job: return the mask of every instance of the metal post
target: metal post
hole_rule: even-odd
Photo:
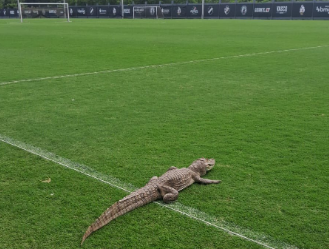
[[[69,7],[68,3],[66,3],[66,7],[67,11],[68,22],[70,22],[70,18]]]
[[[204,19],[204,8],[205,0],[202,0],[202,8],[201,19]]]
[[[121,0],[121,10],[122,18],[124,18],[124,9],[123,0]]]
[[[23,22],[22,15],[21,4],[20,6],[19,0],[17,0],[18,8],[20,15],[21,24]]]

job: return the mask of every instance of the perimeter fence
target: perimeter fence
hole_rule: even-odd
[[[329,20],[329,2],[319,1],[301,1],[279,2],[274,1],[268,2],[237,2],[204,3],[204,5],[197,3],[185,3],[176,4],[172,2],[171,4],[163,4],[160,2],[157,4],[131,4],[122,6],[109,4],[103,5],[69,6],[69,12],[70,18],[137,18],[158,18],[157,12],[153,8],[161,8],[161,17],[168,19],[195,19],[199,18],[212,19],[265,19],[325,19]],[[17,8],[4,8],[0,10],[0,18],[19,18],[19,12]],[[38,17],[51,18],[56,18],[60,17],[57,8],[53,6],[49,6],[45,12],[40,14]],[[136,11],[144,11],[146,15],[134,15]]]

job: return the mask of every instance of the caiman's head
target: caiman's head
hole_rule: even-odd
[[[188,168],[199,174],[202,176],[204,175],[214,167],[215,163],[215,159],[211,159],[201,158],[192,163]]]

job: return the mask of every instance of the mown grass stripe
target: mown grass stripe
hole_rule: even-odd
[[[266,248],[274,249],[275,248],[296,248],[296,247],[274,239],[264,234],[245,229],[233,224],[217,220],[216,218],[192,207],[186,206],[178,202],[170,204],[165,204],[160,201],[156,201],[155,203],[161,206],[201,222],[205,224],[226,232],[230,234],[260,245]],[[114,187],[122,190],[128,193],[134,192],[137,188],[130,184],[125,183],[114,177],[100,173],[87,166],[62,157],[53,153],[11,138],[0,134],[0,141],[13,146],[40,157],[90,177]]]
[[[304,50],[315,49],[326,47],[328,47],[329,45],[321,45],[319,46],[311,47],[295,48],[283,50],[270,51],[264,52],[244,54],[238,55],[218,57],[214,58],[206,59],[195,60],[182,62],[178,62],[170,63],[155,65],[148,65],[144,66],[127,68],[108,70],[92,72],[81,73],[56,76],[43,77],[31,79],[13,80],[15,81],[0,82],[0,86],[26,82],[38,81],[42,81],[56,79],[74,77],[86,76],[91,75],[111,73],[119,72],[132,71],[141,70],[149,68],[154,68],[170,66],[174,66],[195,63],[199,63],[212,61],[224,59],[230,59],[237,58],[248,57],[278,53],[282,53],[296,51]]]

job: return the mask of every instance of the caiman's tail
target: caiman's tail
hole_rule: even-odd
[[[97,230],[101,228],[110,222],[118,217],[127,213],[135,209],[158,199],[158,193],[156,188],[151,188],[148,186],[146,186],[134,192],[133,192],[121,200],[115,203],[110,207],[90,226],[89,226],[82,239],[81,246],[86,238],[91,234]]]

